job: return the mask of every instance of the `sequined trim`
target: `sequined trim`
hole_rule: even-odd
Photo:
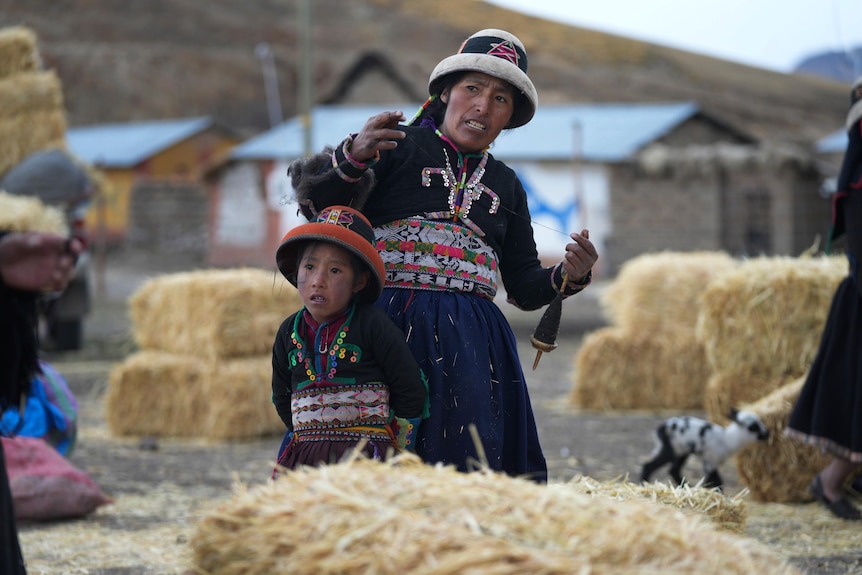
[[[499,208],[500,202],[499,196],[481,182],[489,156],[487,152],[485,152],[470,178],[466,180],[466,172],[462,171],[460,179],[455,173],[445,147],[443,149],[446,160],[446,168],[424,167],[421,173],[421,186],[426,187],[431,187],[431,176],[438,173],[442,178],[443,184],[449,191],[448,201],[450,214],[481,237],[485,235],[484,231],[468,217],[473,206],[473,202],[478,201],[484,192],[491,199],[491,205],[488,211],[491,214],[495,214]]]
[[[412,289],[451,290],[472,293],[491,299],[496,295],[498,263],[493,249],[473,231],[463,226],[447,222],[434,221],[418,218],[410,218],[392,222],[375,228],[376,246],[384,262],[386,270],[386,286]]]
[[[387,386],[381,383],[368,383],[314,387],[307,387],[300,391],[294,392],[291,399],[294,431],[297,440],[306,441],[340,440],[367,438],[387,441],[391,438],[385,426],[389,418],[389,391]]]

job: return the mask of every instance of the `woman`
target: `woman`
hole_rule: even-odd
[[[561,263],[545,269],[538,259],[525,192],[515,172],[487,152],[501,131],[525,125],[534,116],[538,94],[527,74],[527,56],[520,40],[508,32],[488,28],[469,37],[457,53],[442,60],[430,75],[428,100],[406,127],[400,124],[406,117],[399,111],[387,111],[370,118],[360,132],[322,154],[295,162],[289,169],[302,211],[309,219],[328,205],[348,204],[360,210],[370,219],[386,269],[385,289],[377,303],[406,334],[407,340],[429,382],[430,414],[419,431],[416,451],[426,462],[452,464],[465,471],[485,463],[493,469],[546,482],[547,472],[513,332],[494,301],[499,271],[510,302],[529,311],[546,305],[559,293],[569,297],[590,283],[592,267],[598,257],[587,231],[572,234]]]
[[[42,291],[62,291],[74,275],[75,262],[83,250],[82,242],[51,233],[33,232],[0,232],[0,413],[10,406],[19,405],[22,394],[27,392],[32,377],[39,371],[36,314],[36,300]],[[7,575],[24,575],[26,571],[20,547],[11,491],[6,470],[3,449],[0,441],[0,573]]]
[[[851,89],[851,107],[846,124],[849,140],[838,182],[838,189],[833,201],[833,225],[829,235],[830,242],[844,234],[850,274],[839,284],[834,296],[819,349],[790,417],[786,432],[788,436],[822,448],[833,456],[829,464],[814,477],[809,489],[812,495],[837,517],[849,520],[862,520],[860,512],[844,495],[845,482],[862,464],[862,349],[862,273],[858,265],[862,256],[862,121],[862,78],[858,78]]]

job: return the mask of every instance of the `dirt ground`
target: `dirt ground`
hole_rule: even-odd
[[[79,352],[49,353],[47,359],[65,376],[80,403],[78,443],[70,461],[87,472],[114,501],[84,519],[21,526],[21,539],[29,574],[136,575],[187,574],[190,551],[188,543],[198,519],[229,496],[237,483],[253,486],[267,481],[280,437],[252,441],[217,443],[194,440],[159,440],[156,444],[112,436],[105,427],[103,398],[111,368],[132,350],[125,298],[147,278],[167,270],[142,267],[132,259],[117,258],[97,270],[95,308],[87,323],[87,345]],[[557,350],[544,354],[537,370],[530,371],[535,353],[528,339],[540,315],[508,311],[517,336],[552,481],[565,481],[580,474],[607,481],[638,474],[641,463],[652,449],[651,431],[662,418],[676,413],[630,412],[583,412],[565,401],[572,384],[573,359],[584,334],[604,324],[596,302],[601,289],[600,282],[578,298],[566,302]],[[835,519],[817,504],[790,505],[749,503],[746,535],[764,543],[807,574],[832,575],[862,573],[862,525]],[[729,497],[742,491],[733,461],[727,461],[721,470]],[[694,480],[701,478],[695,463],[686,469]]]

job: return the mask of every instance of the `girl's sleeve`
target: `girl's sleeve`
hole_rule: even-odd
[[[292,344],[288,335],[293,324],[294,315],[283,322],[277,333],[273,347],[272,362],[272,400],[277,412],[284,423],[288,431],[292,431],[291,390],[292,373],[289,364],[288,355]]]

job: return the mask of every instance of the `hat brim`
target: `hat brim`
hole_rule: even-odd
[[[508,82],[519,92],[524,95],[524,100],[525,105],[517,106],[506,128],[514,128],[522,126],[529,122],[534,115],[538,104],[538,98],[536,89],[529,77],[519,68],[497,57],[485,54],[467,53],[459,53],[448,57],[439,62],[432,72],[429,81],[429,95],[439,94],[442,90],[442,79],[451,73],[473,71],[485,73]]]
[[[357,294],[365,301],[372,303],[376,301],[382,293],[385,270],[383,262],[374,246],[366,241],[357,234],[339,226],[316,222],[312,222],[295,227],[285,235],[276,253],[276,262],[280,272],[292,285],[297,286],[297,277],[298,255],[303,243],[311,241],[320,241],[338,245],[359,257],[370,271],[368,284]]]

